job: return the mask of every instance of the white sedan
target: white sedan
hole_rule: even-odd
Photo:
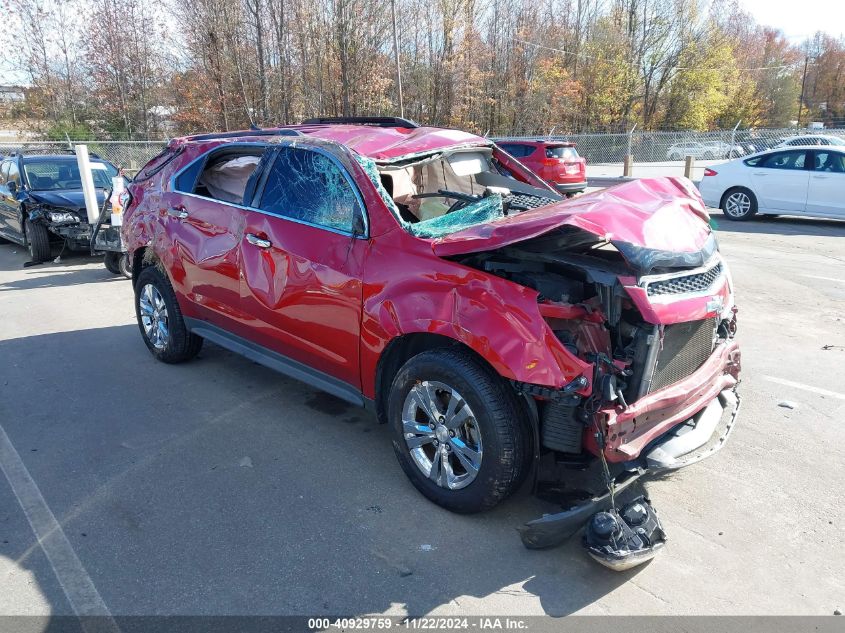
[[[845,147],[804,146],[772,149],[751,156],[707,168],[698,188],[707,206],[722,209],[727,218],[733,220],[748,220],[756,214],[780,214],[845,219]]]

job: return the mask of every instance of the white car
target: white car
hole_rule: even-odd
[[[756,214],[782,214],[845,219],[845,147],[804,146],[772,149],[751,156],[707,168],[698,189],[708,207],[723,209],[726,218],[733,220],[748,220]]]
[[[785,138],[773,147],[777,148],[791,146],[836,146],[845,147],[845,139],[836,136],[826,135],[818,135],[813,134],[809,135],[795,136]]]
[[[710,160],[742,155],[745,151],[738,145],[731,146],[730,144],[720,141],[707,141],[705,142],[695,142],[679,143],[671,145],[667,150],[667,159],[674,161],[683,160],[686,156],[690,156],[696,159]]]

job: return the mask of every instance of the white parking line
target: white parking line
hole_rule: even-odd
[[[803,274],[799,276],[809,278],[828,281],[840,283],[843,283],[843,279],[834,278],[814,275]]]
[[[75,614],[80,617],[83,628],[89,630],[116,632],[120,630],[62,529],[2,426],[0,424],[0,466],[57,578]],[[88,621],[87,616],[100,616]]]
[[[763,375],[762,378],[768,381],[782,385],[838,399],[845,400],[845,394],[832,391],[817,387],[766,375]]]

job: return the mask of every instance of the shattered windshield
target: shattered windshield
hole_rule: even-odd
[[[24,169],[30,188],[35,191],[66,190],[82,189],[82,183],[78,163],[72,159],[58,159],[28,162],[24,162]],[[92,161],[90,164],[95,188],[112,189],[112,177],[118,174],[116,168],[106,162]]]
[[[476,225],[496,220],[509,214],[547,205],[561,199],[555,193],[527,185],[512,178],[505,169],[500,169],[489,147],[467,148],[418,157],[412,160],[383,164],[377,164],[363,156],[358,159],[387,205],[408,232],[419,237],[432,238],[449,234]]]

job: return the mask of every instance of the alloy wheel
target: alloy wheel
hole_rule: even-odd
[[[724,211],[730,216],[736,218],[744,217],[750,211],[751,205],[751,199],[746,193],[739,191],[733,193],[726,199]]]
[[[168,311],[162,295],[158,289],[152,284],[147,284],[141,289],[139,300],[141,320],[145,334],[152,345],[158,350],[162,350],[166,347],[169,336],[168,325]]]
[[[469,485],[478,475],[483,453],[480,429],[476,418],[469,405],[458,392],[444,383],[433,381],[418,381],[410,390],[404,401],[402,412],[403,433],[406,445],[415,464],[427,478],[441,487],[451,490],[461,489]]]

